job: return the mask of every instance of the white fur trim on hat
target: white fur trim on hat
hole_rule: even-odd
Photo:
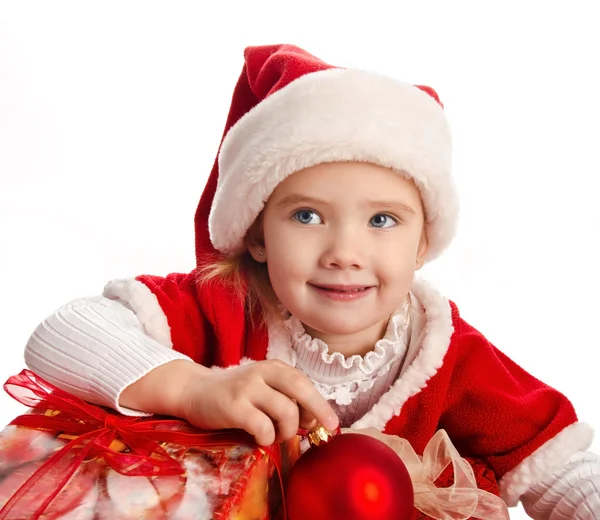
[[[219,158],[219,179],[209,219],[209,232],[214,247],[228,256],[242,251],[245,234],[278,184],[293,173],[321,163],[345,161],[368,162],[409,174],[420,190],[425,209],[429,244],[428,261],[438,256],[449,244],[455,233],[458,215],[458,201],[451,175],[451,137],[443,109],[432,97],[415,86],[369,72],[349,69],[332,69],[304,75],[268,97],[251,110],[233,126],[224,139]]]

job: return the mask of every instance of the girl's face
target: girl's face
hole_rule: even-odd
[[[275,293],[284,307],[303,324],[311,336],[320,338],[330,344],[344,335],[344,343],[351,343],[353,338],[374,343],[384,332],[390,316],[404,300],[411,286],[415,269],[421,266],[427,247],[424,229],[424,214],[419,192],[413,183],[389,169],[365,163],[344,162],[321,164],[295,173],[278,185],[265,206],[263,220],[265,255],[259,259],[257,246],[251,246],[250,251],[257,260],[267,262],[269,276]]]

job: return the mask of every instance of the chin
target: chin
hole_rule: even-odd
[[[321,320],[312,320],[302,321],[305,325],[323,334],[341,336],[355,334],[360,332],[374,325],[372,324],[357,324],[356,320],[331,320],[326,323],[322,323]]]

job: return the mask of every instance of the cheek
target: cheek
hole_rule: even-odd
[[[385,252],[386,254],[395,256],[403,263],[410,257],[416,258],[416,254],[418,250],[421,237],[421,233],[418,229],[406,228],[404,229],[399,229],[396,233],[385,238],[377,243],[374,248]]]
[[[375,254],[374,263],[377,267],[379,274],[383,279],[387,279],[391,282],[401,282],[407,280],[411,280],[414,274],[416,263],[416,259],[419,245],[420,235],[412,232],[410,236],[405,236],[399,239],[387,241],[374,248]]]
[[[376,264],[377,276],[385,285],[392,286],[398,288],[398,286],[411,285],[415,271],[415,262],[406,257],[388,257],[386,258],[379,258]]]
[[[302,256],[302,248],[298,248],[294,242],[282,238],[281,242],[273,242],[271,247],[267,249],[268,260],[267,265],[268,272],[271,285],[275,294],[283,306],[287,309],[294,309],[294,304],[301,288],[305,283],[309,275],[307,271],[307,262]]]
[[[291,229],[274,228],[276,229],[265,229],[265,244],[267,251],[269,271],[272,281],[281,280],[285,281],[285,277],[293,277],[302,274],[309,260],[311,248],[306,246],[306,241]]]

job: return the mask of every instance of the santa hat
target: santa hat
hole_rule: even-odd
[[[265,202],[280,182],[295,172],[320,163],[344,161],[361,161],[391,168],[413,179],[421,194],[426,216],[426,228],[429,244],[428,261],[437,256],[448,246],[455,233],[458,210],[457,196],[451,176],[451,137],[441,102],[433,89],[404,83],[372,72],[334,67],[290,44],[246,48],[245,65],[234,92],[231,107],[219,153],[196,213],[196,249],[198,260],[206,253],[216,250],[229,257],[244,250],[244,236],[263,208]]]

